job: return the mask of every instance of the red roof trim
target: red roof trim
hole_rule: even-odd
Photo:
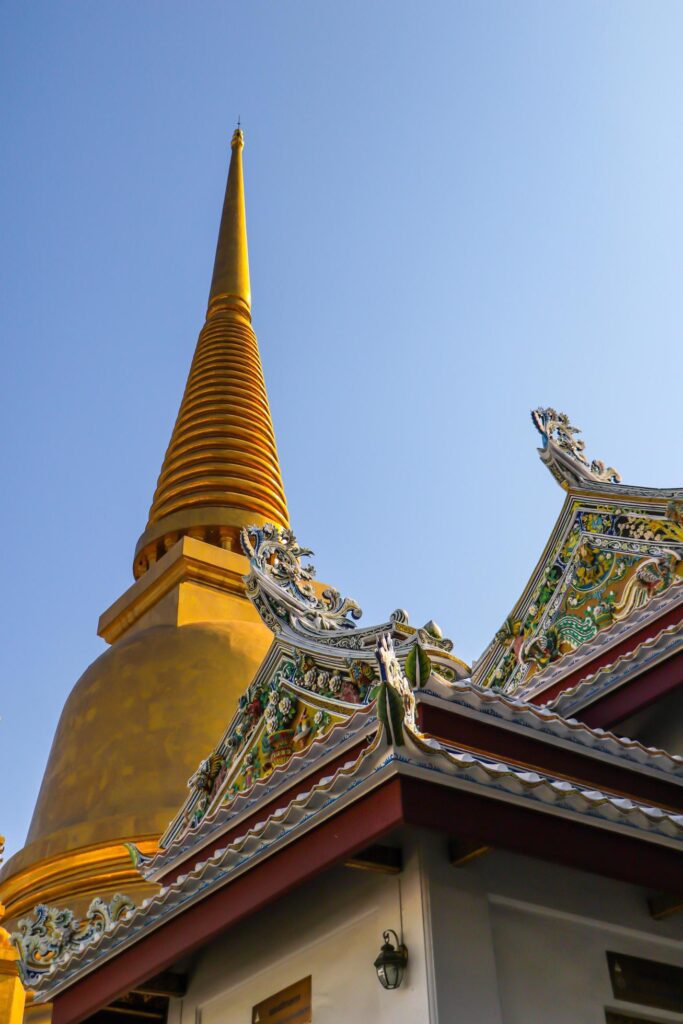
[[[645,672],[594,702],[584,710],[575,715],[592,728],[607,728],[642,709],[683,684],[683,651]]]
[[[169,967],[182,956],[187,955],[245,917],[283,895],[306,879],[349,857],[363,847],[380,838],[403,820],[400,780],[395,778],[278,852],[229,884],[209,894],[202,900],[148,934],[57,996],[54,1001],[52,1024],[76,1024],[145,980]]]
[[[679,851],[584,823],[468,792],[404,777],[395,778],[364,796],[232,882],[215,891],[148,934],[57,995],[53,1005],[53,1024],[77,1024],[122,994],[202,946],[222,932],[320,872],[344,860],[403,823],[422,826],[614,877],[631,883],[682,892],[683,881]]]
[[[444,831],[451,835],[604,875],[633,884],[669,891],[674,894],[683,893],[683,878],[680,849],[644,842],[632,836],[594,827],[589,824],[467,792],[414,779],[402,779],[402,793],[406,821],[424,827]]]
[[[640,772],[636,766],[614,764],[593,756],[590,748],[549,743],[546,734],[538,735],[529,730],[510,729],[498,721],[485,721],[472,717],[458,714],[456,709],[448,709],[421,702],[419,706],[420,727],[427,733],[444,742],[467,747],[478,753],[490,754],[528,769],[535,769],[619,794],[667,807],[677,812],[683,811],[683,785]]]
[[[651,620],[643,627],[620,642],[599,654],[544,690],[528,698],[529,702],[539,705],[545,705],[564,692],[572,688],[604,666],[613,664],[619,657],[632,651],[643,642],[656,636],[669,626],[679,625],[683,622],[682,611],[680,604],[661,617]]]
[[[201,832],[196,835],[197,843],[187,850],[182,861],[171,866],[161,879],[161,885],[171,885],[178,876],[192,870],[199,859],[206,860],[212,856],[216,850],[223,848],[239,835],[243,835],[256,824],[265,820],[279,808],[286,807],[301,794],[307,792],[324,777],[332,775],[345,764],[356,760],[369,741],[366,737],[333,759],[325,762],[316,770],[296,780],[296,784],[264,803],[259,804],[253,813],[231,826],[228,821],[225,828],[206,844],[201,843]]]

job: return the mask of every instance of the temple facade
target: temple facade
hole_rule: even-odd
[[[112,646],[78,681],[60,720],[25,848],[5,865],[0,880],[6,930],[0,937],[0,1006],[8,1022],[210,1024],[335,1024],[340,1021],[619,1024],[683,1019],[683,490],[624,485],[615,469],[587,456],[579,432],[566,415],[545,407],[532,412],[541,459],[565,493],[558,521],[523,593],[473,667],[460,660],[434,620],[417,626],[404,609],[387,610],[385,622],[364,625],[357,602],[316,581],[310,556],[290,528],[251,310],[240,130],[235,133],[207,314],[145,529],[134,552],[134,585],[101,616],[99,632]],[[98,765],[91,779],[75,778],[76,758]]]

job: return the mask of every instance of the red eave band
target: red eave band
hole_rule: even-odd
[[[536,695],[530,699],[532,703],[546,705],[562,693],[572,688],[604,666],[614,664],[618,658],[632,651],[646,640],[653,638],[669,626],[678,625],[683,621],[683,612],[679,604],[668,613],[655,620],[648,622],[644,627],[594,658]]]
[[[426,827],[614,877],[635,884],[681,893],[683,885],[680,853],[668,847],[493,798],[407,778],[394,778],[234,880],[150,933],[54,998],[53,1024],[78,1024],[97,1010],[205,944],[252,913],[277,899],[298,885],[372,843],[402,823]]]
[[[528,770],[536,770],[607,791],[667,807],[677,812],[683,812],[683,787],[678,783],[639,772],[634,764],[608,762],[593,755],[590,747],[581,747],[578,743],[571,746],[550,743],[545,735],[528,730],[513,730],[498,722],[458,714],[456,710],[421,702],[419,706],[420,728],[441,741],[497,757]]]
[[[673,690],[683,683],[683,651],[647,671],[595,701],[576,715],[590,727],[606,728],[643,709]]]
[[[171,885],[181,874],[190,872],[199,860],[205,860],[212,856],[218,849],[226,847],[234,838],[245,835],[248,830],[264,820],[278,809],[286,807],[302,793],[307,792],[325,776],[331,776],[345,764],[355,761],[369,740],[363,739],[335,758],[324,762],[317,770],[296,781],[292,786],[265,803],[261,803],[253,813],[232,827],[227,821],[225,829],[205,845],[197,845],[191,848],[180,862],[170,867],[160,880],[163,885]]]

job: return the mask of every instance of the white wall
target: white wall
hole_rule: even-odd
[[[305,976],[312,975],[314,1024],[337,1024],[341,1021],[413,1024],[430,1021],[425,967],[420,866],[416,851],[405,850],[405,868],[400,878],[406,941],[411,953],[409,969],[402,987],[392,992],[382,989],[373,966],[386,927],[400,932],[399,878],[345,868],[337,869],[310,883],[222,937],[200,956],[186,997],[169,1018],[169,1024],[250,1024],[252,1006]]]
[[[606,1006],[657,1021],[683,1021],[682,1016],[614,1000],[605,955],[608,950],[683,966],[683,914],[658,923],[650,917],[644,892],[636,887],[524,857],[494,851],[459,869],[446,864],[440,844],[429,838],[429,883],[433,896],[431,915],[435,947],[439,1021],[484,1024],[604,1024]]]
[[[515,1024],[604,1024],[604,1007],[634,1012],[647,1020],[683,1022],[683,1016],[619,1003],[612,995],[605,953],[609,950],[683,966],[683,914],[658,923],[649,917],[644,892],[632,886],[496,850],[459,869],[449,865],[444,837],[412,831],[404,843],[405,867],[401,879],[404,930],[411,960],[405,982],[399,990],[386,993],[379,984],[373,966],[385,927],[400,930],[398,878],[341,868],[329,872],[231,931],[198,956],[187,997],[175,1007],[168,1024],[249,1024],[253,1005],[311,973],[313,981],[313,1017],[315,1024]]]

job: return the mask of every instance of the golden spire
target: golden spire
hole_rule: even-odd
[[[229,549],[239,549],[239,528],[250,523],[288,525],[288,514],[256,336],[251,326],[251,300],[242,163],[243,134],[239,127],[232,136],[232,150],[206,318],[197,343],[181,405],[154,494],[148,524],[136,547],[134,566],[136,579],[183,535],[187,534]]]
[[[244,139],[242,131],[239,127],[234,132],[231,143],[232,154],[222,214],[209,299],[209,312],[216,303],[236,304],[250,315],[251,299],[242,158]]]

